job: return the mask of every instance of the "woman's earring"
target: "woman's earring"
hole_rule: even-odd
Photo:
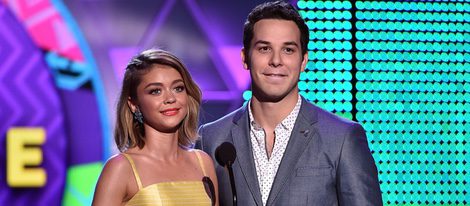
[[[135,112],[133,114],[134,119],[141,124],[143,124],[143,116],[140,110],[137,108]]]

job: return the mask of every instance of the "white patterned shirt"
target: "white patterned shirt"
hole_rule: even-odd
[[[288,143],[298,115],[300,110],[301,102],[301,98],[299,94],[298,100],[294,108],[289,115],[276,126],[274,132],[275,139],[273,148],[270,159],[268,157],[266,147],[266,137],[264,129],[260,125],[255,122],[251,108],[251,100],[248,106],[249,110],[250,126],[250,136],[253,152],[254,159],[258,181],[263,203],[265,206],[276,174],[283,156]]]

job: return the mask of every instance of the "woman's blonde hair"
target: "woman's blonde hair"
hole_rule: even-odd
[[[193,80],[185,65],[174,55],[168,51],[157,49],[150,49],[140,53],[131,59],[126,68],[122,84],[122,88],[117,106],[117,114],[115,131],[114,132],[116,145],[121,152],[134,147],[144,148],[145,142],[145,135],[142,123],[140,123],[133,118],[133,114],[128,105],[128,99],[137,99],[137,87],[141,82],[142,76],[148,73],[151,69],[156,64],[169,66],[177,70],[182,77],[188,97],[188,113],[182,122],[178,130],[178,142],[180,146],[188,148],[192,146],[197,138],[197,128],[199,112],[201,101],[201,92],[199,87]]]

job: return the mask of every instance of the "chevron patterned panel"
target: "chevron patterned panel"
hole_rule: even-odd
[[[0,114],[0,145],[5,145],[6,132],[13,127],[40,127],[46,130],[46,142],[41,146],[43,153],[43,162],[41,166],[46,171],[47,177],[46,185],[41,188],[29,189],[12,189],[6,185],[5,163],[6,155],[3,148],[0,153],[0,205],[60,205],[65,179],[65,160],[66,138],[64,129],[61,102],[54,86],[54,82],[44,61],[43,55],[30,38],[20,23],[9,10],[0,3],[0,60]]]

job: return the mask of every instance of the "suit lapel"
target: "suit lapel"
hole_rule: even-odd
[[[234,122],[235,126],[231,130],[232,139],[237,153],[236,161],[240,167],[243,176],[255,200],[257,205],[262,205],[261,195],[259,187],[253,155],[251,147],[249,132],[250,130],[248,121],[247,104],[238,113],[234,118]]]
[[[267,201],[267,205],[272,205],[274,201],[286,183],[291,176],[295,175],[295,172],[293,170],[300,157],[304,151],[307,147],[309,143],[317,134],[317,133],[312,126],[316,121],[316,114],[315,110],[311,104],[302,98],[302,105],[294,127],[290,137],[289,142],[285,151],[272,186],[269,197]]]

